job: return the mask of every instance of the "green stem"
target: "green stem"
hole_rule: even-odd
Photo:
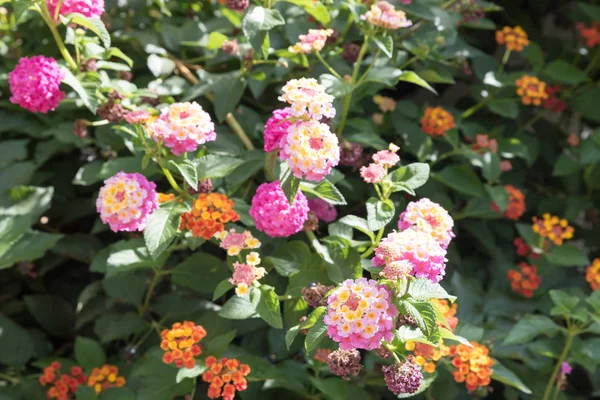
[[[318,252],[318,250],[314,243],[317,242],[318,244],[318,240],[313,232],[308,230],[305,230],[306,235],[312,247]]]
[[[7,381],[13,384],[17,384],[21,381],[18,378],[9,376],[9,375],[2,373],[0,373],[0,379],[6,380]]]
[[[166,177],[173,189],[182,194],[184,193],[175,180],[170,171],[166,168],[159,161],[159,164],[163,173]]]
[[[413,63],[419,59],[419,57],[415,56],[413,56],[405,62],[398,68],[401,70],[402,70],[409,66]]]
[[[586,75],[590,73],[593,69],[596,63],[600,58],[600,51],[596,51],[595,55],[594,56],[584,71]]]
[[[225,120],[234,133],[239,137],[246,149],[251,151],[255,149],[254,145],[246,134],[241,126],[235,118],[232,113],[228,113],[225,118]]]
[[[154,290],[156,286],[160,280],[163,274],[159,271],[155,271],[155,273],[151,281],[147,290],[144,302],[142,307],[140,310],[140,314],[143,314],[144,311],[148,309],[151,298]]]
[[[400,364],[401,362],[401,361],[395,351],[395,347],[386,342],[382,342],[383,346],[391,353],[396,362],[396,363]]]
[[[488,96],[483,99],[473,106],[471,107],[461,114],[460,119],[465,119],[471,116],[472,115],[487,104],[494,96],[494,94],[488,92]]]
[[[343,78],[326,62],[318,51],[314,51],[316,56],[323,65],[327,68],[330,73],[340,80],[343,81]]]
[[[368,257],[372,254],[374,250],[379,244],[383,235],[385,226],[384,228],[383,226],[378,232],[378,233],[374,241],[370,247],[361,255],[361,258],[364,259]]]
[[[61,38],[59,33],[53,20],[49,13],[46,3],[42,2],[38,9],[38,11],[46,24],[50,30],[55,41],[63,57],[69,66],[70,70],[76,71],[79,67],[70,54]]]
[[[541,111],[540,111],[524,125],[520,128],[518,129],[517,133],[519,133],[523,132],[533,125],[536,122],[540,119],[545,116],[548,111],[546,108],[545,110]]]
[[[278,299],[281,301],[291,300],[294,297],[290,295],[278,295]]]
[[[451,151],[446,153],[442,155],[437,159],[431,163],[430,162],[430,167],[432,167],[434,166],[445,159],[455,155],[460,155],[462,152],[459,150],[453,150]]]
[[[503,56],[502,61],[498,68],[497,73],[497,75],[501,74],[503,71],[504,67],[508,61],[511,51],[507,48],[506,48]]]
[[[568,317],[567,318],[567,322],[568,328],[567,339],[564,346],[561,354],[555,366],[551,377],[546,386],[545,392],[544,393],[543,400],[549,400],[553,387],[555,383],[562,364],[566,359],[573,341],[573,340],[577,333],[574,329],[571,328]]]

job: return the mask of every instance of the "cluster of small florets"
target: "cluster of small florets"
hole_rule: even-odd
[[[600,44],[600,23],[594,21],[589,27],[582,23],[578,23],[576,27],[580,34],[583,41],[588,48],[592,48]]]
[[[388,150],[382,150],[372,155],[373,162],[366,166],[360,167],[360,175],[366,183],[378,183],[382,181],[386,175],[388,169],[396,165],[400,161],[400,157],[396,153],[400,148],[394,144],[390,144]]]
[[[557,95],[562,89],[560,85],[548,85],[545,90],[548,98],[544,100],[542,104],[543,108],[556,112],[562,112],[567,108],[567,104],[564,100],[560,99]]]
[[[148,111],[142,110],[135,110],[130,112],[125,115],[125,119],[129,124],[136,125],[140,125],[144,124],[150,119],[151,115]]]
[[[436,363],[441,359],[449,355],[450,353],[450,348],[444,345],[442,340],[440,339],[437,347],[428,344],[411,341],[407,341],[405,344],[405,350],[413,352],[414,359],[414,363],[419,366],[422,367],[425,372],[432,373],[436,371]]]
[[[292,204],[290,205],[280,185],[280,181],[275,181],[270,183],[264,183],[259,186],[253,199],[249,212],[250,216],[254,219],[257,229],[272,237],[285,237],[290,236],[302,230],[304,224],[307,218],[309,210],[307,199],[299,189]]]
[[[405,13],[400,10],[396,10],[393,5],[392,5],[386,1],[379,1],[371,6],[370,10],[365,13],[360,19],[367,20],[370,24],[387,29],[397,29],[412,26],[412,21],[408,20]]]
[[[525,75],[515,81],[517,87],[516,92],[521,98],[522,103],[525,105],[531,105],[540,106],[544,100],[548,99],[548,95],[546,92],[546,83],[533,76]]]
[[[455,236],[452,230],[454,223],[452,218],[446,210],[438,204],[427,198],[424,198],[415,202],[410,202],[407,206],[406,210],[400,215],[398,226],[399,230],[404,230],[413,227],[421,231],[429,234],[439,243],[442,248],[447,248],[450,242]]]
[[[239,216],[233,209],[235,203],[224,194],[214,193],[207,194],[202,192],[194,202],[191,211],[183,213],[181,217],[180,230],[186,229],[191,231],[193,236],[197,237],[201,237],[206,240],[210,239],[218,232],[225,230],[225,224],[231,222],[235,222],[239,220]]]
[[[520,237],[518,237],[514,239],[513,244],[515,245],[516,251],[518,256],[529,257],[533,259],[537,259],[540,255],[532,250],[530,246],[526,243],[524,239]]]
[[[389,390],[396,394],[394,395],[415,393],[420,388],[423,376],[419,366],[414,361],[413,356],[409,356],[400,363],[396,363],[392,365],[382,367],[382,371],[384,375],[384,379]]]
[[[88,381],[88,386],[92,387],[95,391],[97,395],[103,390],[114,387],[123,387],[126,382],[125,377],[117,375],[120,373],[117,366],[105,364],[100,368],[95,368],[93,369]]]
[[[292,116],[297,118],[306,117],[310,119],[319,120],[324,117],[329,118],[335,117],[335,109],[332,104],[334,97],[324,92],[325,88],[321,85],[313,78],[301,78],[289,80],[282,89],[283,93],[278,99],[289,104],[291,109]]]
[[[410,274],[418,278],[426,278],[436,283],[443,279],[445,273],[446,251],[430,234],[412,227],[400,232],[393,232],[383,239],[375,250],[375,256],[372,261],[373,266],[380,267],[390,265],[396,262],[408,262],[412,268]]]
[[[61,81],[65,77],[65,73],[61,70],[58,63],[52,58],[41,56],[35,56],[31,57],[22,57],[14,69],[8,75],[8,79],[12,95],[10,101],[30,111],[35,112],[47,113],[49,111],[53,111],[65,97],[65,93],[60,90]]]
[[[185,320],[182,324],[178,322],[173,324],[171,329],[164,329],[161,333],[161,342],[160,346],[165,352],[162,359],[164,363],[169,364],[174,362],[177,368],[185,367],[186,368],[192,368],[196,365],[196,361],[195,357],[199,356],[203,352],[198,344],[206,335],[206,331],[201,325],[197,325],[193,322]]]
[[[328,38],[335,32],[331,29],[310,29],[306,35],[299,35],[299,42],[288,48],[288,51],[293,52],[291,53],[306,54],[311,53],[313,50],[318,52],[322,50],[326,43]]]
[[[43,372],[39,379],[40,384],[43,386],[49,386],[49,388],[46,392],[46,397],[49,399],[66,400],[73,397],[77,391],[78,385],[85,385],[87,382],[87,376],[83,374],[81,367],[76,366],[71,368],[70,374],[60,373],[61,363],[57,361],[53,361],[48,367],[44,368]]]
[[[444,318],[445,324],[439,321],[437,323],[438,326],[447,326],[450,330],[454,332],[459,322],[456,316],[458,304],[456,303],[451,303],[445,299],[437,299],[433,298],[435,299],[431,299],[431,303],[436,307],[438,311]]]
[[[347,350],[338,349],[328,355],[328,359],[327,361],[330,371],[335,375],[342,377],[343,379],[348,380],[352,377],[356,377],[359,374],[363,367],[361,363],[361,357],[359,351],[355,349]]]
[[[508,26],[504,26],[501,30],[496,31],[496,40],[499,45],[506,45],[506,49],[512,51],[521,52],[529,43],[528,36],[526,32],[519,26],[512,28]]]
[[[328,297],[328,312],[324,319],[329,337],[339,344],[342,350],[363,349],[372,350],[378,348],[382,340],[389,341],[394,337],[394,319],[398,313],[390,297],[390,291],[385,285],[378,285],[377,281],[360,278],[356,280],[347,279]]]
[[[586,280],[589,284],[591,288],[595,291],[600,289],[600,257],[593,260],[592,265],[588,266],[586,270]]]
[[[476,142],[471,146],[472,150],[482,153],[484,153],[489,150],[492,153],[497,153],[498,147],[496,139],[489,139],[489,136],[486,134],[476,134]]]
[[[144,176],[138,173],[128,173],[120,172],[112,177],[104,181],[104,186],[100,189],[96,204],[97,210],[100,214],[102,222],[109,225],[112,231],[143,231],[150,216],[158,207],[158,195],[156,191],[156,186],[153,182],[149,182]]]
[[[507,191],[509,199],[509,203],[505,211],[502,213],[505,217],[516,221],[522,216],[525,211],[526,207],[525,202],[525,195],[518,189],[511,185],[505,185],[505,190]],[[500,212],[499,207],[492,201],[492,210]]]
[[[250,231],[246,231],[239,233],[232,228],[228,231],[225,230],[215,233],[214,237],[220,241],[219,246],[227,251],[228,256],[237,256],[242,250],[256,249],[260,247],[261,243],[258,239],[254,238]]]
[[[311,283],[309,286],[302,288],[302,294],[303,298],[310,307],[317,308],[317,307],[327,305],[327,299],[325,296],[328,292],[334,288],[334,286],[326,286],[322,284],[318,283]]]
[[[207,395],[211,399],[216,399],[221,397],[225,400],[233,400],[235,396],[236,391],[242,391],[247,389],[247,382],[245,377],[252,371],[247,364],[242,364],[236,359],[232,359],[222,358],[218,360],[213,356],[206,357],[205,365],[208,369],[202,376],[202,380],[210,384]]]
[[[421,120],[421,129],[427,134],[431,136],[439,136],[444,137],[447,131],[455,127],[455,122],[452,115],[441,107],[427,107]]]
[[[236,286],[235,292],[239,297],[249,293],[249,287],[255,282],[263,278],[266,273],[265,269],[261,267],[257,267],[261,260],[257,252],[252,252],[246,256],[246,263],[235,262],[233,265],[234,270],[231,278],[228,280],[231,284]]]
[[[512,269],[508,271],[507,276],[510,282],[512,290],[516,293],[529,298],[533,296],[533,292],[538,288],[542,281],[542,278],[537,273],[537,268],[522,261],[518,266],[519,270]]]
[[[316,216],[319,220],[327,223],[332,222],[336,219],[337,215],[337,211],[335,207],[324,200],[319,198],[308,199],[308,206],[311,212],[315,213]]]
[[[163,110],[160,117],[148,125],[148,130],[154,140],[158,143],[163,143],[170,148],[172,153],[177,156],[189,151],[195,151],[199,145],[216,140],[216,135],[214,125],[208,113],[205,112],[200,105],[195,102],[187,102],[183,103],[176,103]]]
[[[292,124],[291,120],[292,114],[290,106],[283,109],[273,111],[272,115],[267,122],[264,129],[264,151],[271,152],[280,148],[282,139],[287,135],[288,129]]]
[[[395,111],[396,107],[396,101],[392,98],[380,95],[377,95],[373,97],[373,102],[377,105],[378,105],[381,112],[384,113],[391,112]]]
[[[556,245],[562,245],[565,240],[572,239],[574,234],[574,228],[568,224],[567,219],[561,219],[548,213],[544,213],[541,219],[533,216],[533,224],[532,229],[542,237],[547,238]]]
[[[50,16],[53,18],[60,16],[65,16],[72,13],[78,13],[83,15],[88,18],[100,18],[105,9],[105,0],[46,0]],[[60,7],[57,13],[57,6]]]
[[[463,344],[456,346],[452,346],[449,354],[453,357],[452,364],[455,369],[452,373],[456,382],[460,383],[465,382],[466,387],[469,392],[473,392],[480,387],[484,387],[490,384],[492,372],[491,368],[494,363],[493,359],[489,357],[489,349],[486,347],[476,342],[471,342],[471,346]]]

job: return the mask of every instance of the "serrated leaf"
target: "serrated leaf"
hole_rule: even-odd
[[[256,304],[254,304],[250,301],[249,296],[234,296],[227,301],[219,311],[218,315],[226,319],[239,320],[258,317],[258,314],[256,312]],[[258,296],[256,296],[256,300],[258,300]]]
[[[278,273],[284,277],[288,277],[292,274],[300,270],[300,269],[310,258],[311,252],[308,246],[303,241],[290,241],[276,248],[270,256],[266,257],[266,261],[270,262]]]
[[[274,287],[263,285],[258,289],[252,289],[255,290],[260,290],[261,295],[256,307],[256,311],[265,322],[277,329],[282,329],[283,325],[281,316],[280,303],[277,295],[274,290]]]
[[[339,220],[338,222],[347,225],[364,233],[374,242],[375,236],[368,226],[368,222],[364,219],[353,215],[347,215]]]
[[[191,161],[196,165],[198,180],[221,178],[225,177],[235,170],[239,166],[244,162],[243,160],[230,157],[216,155],[210,154],[198,159]]]
[[[74,347],[75,353],[75,357],[78,363],[84,370],[89,371],[96,367],[101,367],[106,361],[105,351],[99,343],[91,339],[79,336],[76,338]]]
[[[506,385],[511,386],[519,390],[524,393],[528,394],[532,394],[532,391],[522,382],[518,376],[503,365],[496,359],[493,359],[494,363],[492,367],[492,373],[491,378]]]
[[[446,339],[455,341],[468,346],[472,347],[471,343],[465,338],[461,336],[455,334],[449,330],[445,328],[441,327],[440,332],[442,339]]]
[[[399,76],[399,80],[408,82],[413,83],[426,89],[437,95],[437,91],[433,88],[423,79],[413,71],[405,71]]]
[[[453,302],[456,300],[456,296],[453,296],[447,293],[447,291],[438,283],[432,283],[429,279],[423,278],[419,278],[412,281],[408,292],[412,298],[418,301],[424,301],[428,300],[432,298],[441,299],[447,299]]]
[[[330,20],[329,12],[325,6],[325,5],[320,2],[315,2],[311,0],[283,0],[289,3],[294,4],[304,9],[304,11],[310,15],[323,26],[327,26],[329,24]]]
[[[324,315],[323,313],[310,329],[306,337],[305,342],[305,349],[307,353],[309,353],[316,348],[316,347],[321,341],[325,335],[327,331],[327,327],[324,321]]]
[[[391,59],[393,55],[394,43],[393,38],[390,36],[374,36],[373,39],[378,48],[389,58]]]
[[[537,336],[542,334],[551,337],[560,331],[561,327],[548,317],[543,315],[533,315],[529,314],[521,318],[517,323],[508,333],[503,343],[505,345],[518,344],[527,343]]]
[[[347,204],[342,194],[332,183],[325,179],[318,183],[319,184],[315,184],[308,182],[304,182],[300,183],[300,189],[304,192],[309,193],[319,198],[324,200],[330,204],[337,205],[345,205]]]
[[[559,246],[553,246],[545,255],[548,261],[553,264],[558,266],[569,267],[585,266],[590,265],[590,260],[581,249],[571,245],[563,245]]]
[[[393,218],[395,214],[395,208],[393,202],[390,200],[382,201],[376,198],[371,197],[366,203],[367,215],[367,223],[370,230],[375,231],[380,229],[386,226]]]
[[[289,350],[295,339],[300,331],[300,325],[296,325],[288,329],[285,336],[286,348]]]
[[[95,115],[97,110],[98,98],[96,92],[99,85],[90,82],[86,83],[86,88],[82,83],[69,69],[61,66],[61,69],[64,73],[63,83],[71,87],[77,94],[83,102],[86,107]]]
[[[410,302],[404,300],[399,303],[415,320],[418,327],[428,340],[432,336],[436,328],[437,315],[435,309],[431,303],[427,302]]]
[[[184,160],[181,162],[176,162],[172,160],[168,164],[173,166],[177,169],[188,184],[196,191],[198,187],[198,175],[196,167],[192,162],[188,160]]]
[[[192,368],[180,368],[177,374],[175,379],[176,383],[179,383],[185,379],[190,378],[195,378],[203,374],[208,368],[201,361],[201,365],[197,364]]]
[[[102,41],[105,48],[109,48],[111,44],[111,38],[103,22],[98,18],[89,18],[79,13],[72,13],[65,16],[60,16],[61,22],[66,26],[72,24],[76,24],[84,27],[88,29],[98,36]]]
[[[183,204],[176,202],[171,202],[165,204],[151,214],[144,230],[144,240],[151,256],[155,261],[165,251],[175,238],[179,227],[181,214],[187,209]]]
[[[395,191],[402,190],[406,190],[406,188],[413,190],[423,186],[427,181],[429,177],[430,169],[429,165],[425,163],[414,163],[401,167],[391,172],[387,177],[393,182]],[[398,188],[395,186],[398,185]]]
[[[230,275],[222,260],[213,255],[206,253],[197,252],[186,258],[183,262],[176,265],[172,272],[171,277],[173,283],[195,290],[202,293],[213,293],[214,289],[218,283],[229,277]]]
[[[292,172],[287,163],[282,163],[280,169],[281,169],[280,176],[280,184],[283,191],[290,205],[292,205],[298,192],[300,185],[300,180],[294,176]]]

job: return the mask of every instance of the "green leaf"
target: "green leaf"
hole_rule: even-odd
[[[552,176],[567,176],[572,174],[578,171],[581,167],[578,161],[572,157],[566,154],[561,154],[556,161],[554,165],[554,170],[553,168]]]
[[[228,37],[222,33],[218,32],[210,32],[207,39],[205,47],[210,50],[214,50],[221,49],[222,46],[225,41],[228,40]]]
[[[417,71],[417,72],[420,77],[426,81],[432,83],[454,84],[455,82],[451,70],[443,69],[425,69]]]
[[[111,298],[121,302],[127,302],[136,306],[141,304],[142,298],[146,290],[147,278],[144,274],[134,271],[129,273],[123,273],[109,277],[105,277],[101,282],[105,292]]]
[[[0,148],[0,166],[5,166],[11,164],[16,161],[26,160],[28,153],[27,146],[29,142],[28,138],[23,140],[8,140],[2,141],[2,145]]]
[[[553,316],[570,316],[572,313],[574,308],[579,304],[580,300],[579,298],[570,295],[563,291],[559,290],[550,290],[549,293],[551,298],[554,306],[549,313]]]
[[[482,173],[484,177],[489,183],[493,183],[497,182],[502,172],[500,168],[500,159],[498,155],[490,152],[485,152],[481,157],[483,163],[482,168]]]
[[[177,202],[170,202],[163,205],[151,214],[144,230],[144,240],[152,258],[156,260],[168,247],[173,241],[177,233],[180,223],[181,214],[186,211],[186,207],[182,204]]]
[[[520,379],[517,375],[500,363],[497,359],[493,359],[494,363],[492,367],[492,373],[491,378],[506,385],[511,386],[519,390],[524,393],[528,394],[532,394],[532,392]]]
[[[147,328],[147,326],[143,319],[135,313],[131,312],[126,312],[128,313],[118,314],[114,313],[106,314],[97,319],[95,325],[94,330],[96,334],[100,339],[102,343],[107,343],[117,339],[122,339],[127,337],[132,334],[140,332]]]
[[[161,400],[174,398],[178,396],[183,396],[191,392],[194,384],[192,379],[185,379],[177,384],[176,377],[179,371],[175,368],[162,362],[163,350],[157,347],[149,350],[144,355],[135,365],[128,378],[136,381],[141,385],[137,391],[136,399],[153,400]]]
[[[411,189],[414,194],[414,190],[424,185],[428,180],[430,172],[430,168],[428,164],[424,163],[413,163],[408,165],[400,167],[389,174],[388,178],[394,183],[394,191]]]
[[[485,189],[488,194],[493,202],[497,205],[500,210],[504,212],[507,208],[509,203],[509,197],[508,193],[504,187],[505,186],[491,186],[485,185]]]
[[[90,386],[83,385],[79,385],[77,389],[75,399],[78,400],[95,400],[97,399],[97,395],[94,389]]]
[[[353,215],[347,215],[339,220],[338,222],[351,227],[360,231],[364,233],[374,242],[375,236],[368,226],[368,222],[364,219]]]
[[[511,99],[492,99],[486,104],[490,111],[496,114],[509,119],[516,119],[519,114],[519,105],[515,100]]]
[[[586,81],[588,78],[585,72],[574,65],[561,59],[557,59],[548,64],[543,72],[544,74],[548,76],[553,80],[559,83],[570,84],[574,85]]]
[[[446,339],[455,341],[468,346],[472,348],[472,346],[469,341],[465,338],[461,336],[455,334],[449,330],[445,328],[441,327],[440,332],[442,339]]]
[[[243,160],[237,159],[235,158],[210,154],[195,160],[192,162],[196,165],[198,181],[211,178],[224,178],[244,162]]]
[[[320,84],[326,88],[326,92],[334,97],[343,97],[352,93],[354,89],[352,85],[343,80],[342,80],[335,76],[330,74],[321,74],[319,77]]]
[[[238,76],[230,79],[220,79],[212,85],[212,90],[214,97],[214,105],[215,113],[219,122],[221,122],[225,119],[226,115],[233,111],[241,99],[245,90],[247,82],[246,80]]]
[[[308,246],[303,241],[290,241],[276,248],[270,256],[266,257],[266,261],[270,262],[278,273],[284,277],[288,277],[299,270],[303,264],[305,264],[310,258],[311,252]]]
[[[64,299],[60,297],[48,295],[27,295],[23,299],[29,311],[44,330],[54,336],[63,337],[72,334],[74,327],[74,307]]]
[[[593,293],[586,299],[586,301],[593,309],[596,313],[600,314],[600,291],[596,290],[598,291],[591,292]]]
[[[174,284],[184,286],[202,293],[212,293],[218,283],[229,277],[230,273],[225,266],[222,260],[208,253],[195,253],[176,266],[173,271],[171,279]]]
[[[214,291],[213,297],[212,300],[213,302],[224,295],[225,293],[234,287],[227,279],[223,279],[217,286]]]
[[[222,307],[217,314],[225,319],[241,320],[250,318],[254,318],[258,316],[256,312],[256,304],[253,304],[247,296],[234,296],[229,299]],[[256,300],[258,300],[258,296],[255,296]]]
[[[432,173],[433,177],[448,186],[457,191],[476,197],[483,195],[483,187],[479,179],[470,167],[463,165],[461,166],[449,166],[440,172],[438,173]]]
[[[176,65],[174,61],[167,57],[162,57],[156,54],[150,54],[147,59],[147,66],[150,71],[154,77],[159,78],[163,77],[164,78],[172,74],[176,67]]]
[[[447,299],[453,302],[456,300],[456,296],[453,296],[447,293],[446,291],[440,284],[431,282],[429,279],[423,278],[419,278],[412,281],[408,292],[412,297],[414,299],[418,301],[424,301],[428,300],[432,298],[443,299]]]
[[[347,205],[346,201],[341,193],[332,183],[325,179],[320,182],[316,184],[309,182],[304,182],[300,183],[300,188],[303,192],[307,192],[319,198],[324,200],[330,204],[337,205]]]
[[[98,400],[135,400],[135,395],[132,390],[126,387],[114,387],[112,388],[107,388],[102,390],[99,395]]]
[[[237,332],[236,330],[231,330],[231,331],[215,337],[210,340],[207,345],[207,354],[213,355],[219,358],[225,352],[229,344],[233,341],[236,336]]]
[[[106,358],[104,350],[102,346],[94,340],[78,336],[75,341],[74,351],[77,362],[84,370],[89,371],[96,367],[101,367],[106,362]]]
[[[152,267],[159,267],[162,263],[153,261],[144,242],[141,238],[127,241],[123,240],[112,244],[98,252],[92,261],[90,268],[90,272],[97,272],[106,273],[108,277],[119,273],[142,269],[148,269]]]
[[[265,59],[268,53],[265,49],[266,46],[269,46],[268,31],[277,26],[285,24],[285,21],[277,9],[269,9],[253,5],[247,11],[242,23],[242,31],[251,44],[255,51],[262,53]]]
[[[431,303],[427,302],[411,302],[403,300],[399,304],[403,309],[415,319],[418,327],[425,336],[426,338],[430,338],[436,328],[437,315],[435,309]]]
[[[289,350],[295,339],[300,331],[300,326],[296,325],[290,328],[289,328],[285,335],[286,349],[288,349]]]
[[[94,114],[96,114],[98,102],[97,91],[98,85],[89,85],[84,86],[80,80],[66,67],[61,67],[61,69],[64,73],[63,83],[71,87],[75,91],[82,101],[85,106]]]
[[[35,354],[34,339],[30,336],[29,332],[4,315],[0,314],[0,363],[9,366],[24,366]]]
[[[19,21],[22,15],[31,7],[36,4],[36,0],[13,0],[11,1],[13,9],[14,17],[16,21]]]
[[[600,122],[600,114],[597,109],[596,105],[596,101],[600,95],[600,88],[596,87],[592,87],[584,91],[574,97],[572,104],[574,111],[580,112],[584,117],[592,121],[596,122]]]
[[[378,48],[389,58],[391,59],[393,55],[394,43],[392,36],[374,36],[373,39]]]
[[[311,0],[283,0],[289,3],[294,4],[304,9],[304,11],[310,15],[323,26],[327,26],[329,24],[330,20],[329,12],[325,6],[325,5],[319,2],[315,2]]]
[[[298,192],[300,184],[300,180],[294,176],[292,172],[287,163],[282,163],[281,166],[280,177],[279,177],[281,187],[290,205],[292,205]]]
[[[561,327],[548,317],[543,315],[537,315],[527,314],[517,322],[517,323],[508,333],[502,345],[507,345],[527,343],[539,335],[545,335],[549,337],[552,337],[560,331]]]
[[[308,316],[306,320],[299,325],[300,329],[309,329],[313,327],[321,318],[327,310],[327,306],[320,306],[316,308],[308,315]]]
[[[321,341],[325,335],[327,331],[327,327],[324,322],[324,318],[325,314],[321,314],[318,319],[315,323],[310,329],[305,339],[305,349],[307,353],[309,353],[316,348],[316,347]]]
[[[395,214],[395,208],[393,202],[390,200],[382,201],[373,197],[366,202],[367,216],[367,223],[370,230],[375,231],[385,227],[393,218]]]
[[[7,227],[14,226],[13,224],[24,220],[21,218],[4,217],[0,216],[0,270],[13,266],[16,263],[22,261],[32,261],[42,257],[46,252],[55,246],[55,245],[64,235],[52,234],[30,230],[23,232],[7,230]]]
[[[423,79],[413,71],[405,71],[399,76],[399,80],[409,82],[420,86],[430,91],[435,94],[437,94],[437,91],[433,88]]]
[[[203,364],[196,364],[193,368],[189,369],[184,367],[179,369],[175,379],[176,383],[179,383],[185,379],[190,378],[195,378],[203,374],[208,368]]]
[[[539,240],[539,235],[534,232],[532,228],[531,224],[517,223],[515,226],[519,234],[526,242],[529,246],[533,248],[537,248]]]
[[[370,82],[374,82],[383,84],[389,87],[395,86],[399,79],[402,74],[402,71],[396,68],[390,67],[375,67],[370,70],[362,80],[361,85]]]
[[[172,160],[168,164],[174,166],[180,173],[185,180],[194,190],[198,190],[198,174],[197,169],[195,164],[190,161],[186,159],[180,162],[176,162]]]
[[[104,24],[100,19],[96,18],[89,18],[79,13],[72,13],[65,16],[60,16],[61,21],[66,27],[72,24],[76,24],[84,27],[88,29],[98,36],[102,41],[105,48],[109,48],[111,44],[111,38]]]
[[[553,264],[558,266],[569,267],[586,266],[590,264],[589,258],[587,257],[583,251],[576,247],[571,245],[563,245],[559,246],[553,246],[545,255],[548,261]]]
[[[326,253],[329,257],[325,257],[327,275],[332,282],[339,283],[346,279],[356,279],[362,276],[362,267],[360,254],[353,248],[339,242],[326,242],[325,245]]]
[[[265,285],[261,285],[260,289],[253,288],[251,295],[256,291],[260,291],[260,298],[256,306],[256,311],[262,319],[270,325],[277,329],[282,329],[283,325],[281,316],[280,303],[277,295],[273,287]]]

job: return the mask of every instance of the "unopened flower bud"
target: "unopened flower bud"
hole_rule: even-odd
[[[309,306],[315,308],[320,306],[325,305],[326,301],[325,294],[331,290],[334,286],[326,286],[319,283],[316,283],[302,289],[302,294],[305,300]]]
[[[226,6],[230,9],[234,11],[245,11],[249,6],[249,0],[226,0]]]
[[[344,45],[343,50],[341,57],[346,61],[351,64],[353,64],[357,61],[359,53],[360,53],[360,46],[354,43],[348,42],[347,41]]]

